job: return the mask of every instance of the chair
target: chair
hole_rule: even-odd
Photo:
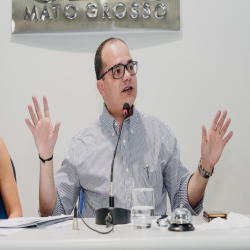
[[[79,200],[79,205],[78,203],[79,207],[78,208],[81,214],[82,214],[83,204],[84,200],[82,190],[80,191]],[[80,216],[81,215],[77,216],[80,217]]]
[[[0,193],[0,219],[8,219],[5,208],[3,202],[1,195]],[[10,158],[10,159],[12,167],[13,172],[15,179],[16,182],[16,173],[14,164],[11,157]]]

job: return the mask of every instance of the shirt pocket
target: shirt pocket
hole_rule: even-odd
[[[159,181],[160,180],[160,176],[161,172],[159,167],[154,165],[143,164],[141,168],[141,174],[144,182],[147,188],[148,187],[155,187]]]

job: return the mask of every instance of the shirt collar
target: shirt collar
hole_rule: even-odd
[[[101,117],[102,121],[104,122],[106,126],[113,136],[115,131],[118,136],[119,132],[119,122],[109,113],[105,104],[104,102],[103,107],[103,109]],[[134,135],[136,128],[139,114],[134,105],[132,106],[133,110],[133,115],[125,119],[123,126],[123,128],[125,124],[129,124],[129,132],[133,135]]]

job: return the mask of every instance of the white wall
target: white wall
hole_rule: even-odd
[[[141,111],[150,113],[165,121],[173,130],[180,144],[182,161],[191,172],[195,171],[200,157],[201,125],[204,124],[208,129],[215,114],[218,109],[227,109],[232,120],[231,129],[234,135],[216,166],[214,175],[210,180],[207,188],[204,209],[219,209],[229,212],[250,213],[249,179],[250,173],[249,143],[250,139],[249,91],[250,75],[249,65],[250,59],[250,0],[190,0],[181,2],[181,32],[158,32],[124,33],[120,32],[75,34],[19,35],[11,36],[11,1],[1,1],[0,30],[0,57],[1,61],[0,100],[0,134],[4,139],[17,168],[18,187],[24,214],[24,216],[37,216],[38,198],[39,166],[38,154],[31,134],[26,125],[24,119],[29,116],[27,106],[31,101],[31,96],[36,95],[41,103],[42,95],[46,94],[48,98],[53,122],[60,120],[62,124],[55,152],[55,171],[58,169],[68,149],[69,141],[77,131],[87,126],[100,115],[102,108],[102,100],[96,88],[93,59],[96,49],[103,40],[111,36],[119,37],[125,40],[130,48],[133,58],[139,61],[137,108]]]

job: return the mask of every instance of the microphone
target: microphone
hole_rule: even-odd
[[[130,110],[130,105],[127,103],[125,103],[123,107],[123,115],[127,116]],[[123,119],[123,121],[124,121],[124,120]]]
[[[120,139],[123,123],[130,110],[130,105],[127,103],[126,102],[123,106],[123,118],[120,131],[119,134],[116,146],[114,152],[111,167],[110,184],[109,202],[109,207],[114,207],[114,202],[113,185],[113,174],[114,162],[118,145]]]
[[[124,121],[130,110],[130,105],[126,102],[123,106],[123,118],[118,138],[114,152],[112,161],[111,166],[110,184],[109,201],[109,207],[105,208],[101,208],[95,211],[96,224],[102,225],[106,225],[113,224],[113,225],[118,224],[127,224],[131,222],[131,211],[123,208],[114,207],[114,203],[113,182],[113,176],[114,162],[118,145],[120,138]],[[107,219],[109,216],[109,223],[107,223]]]

